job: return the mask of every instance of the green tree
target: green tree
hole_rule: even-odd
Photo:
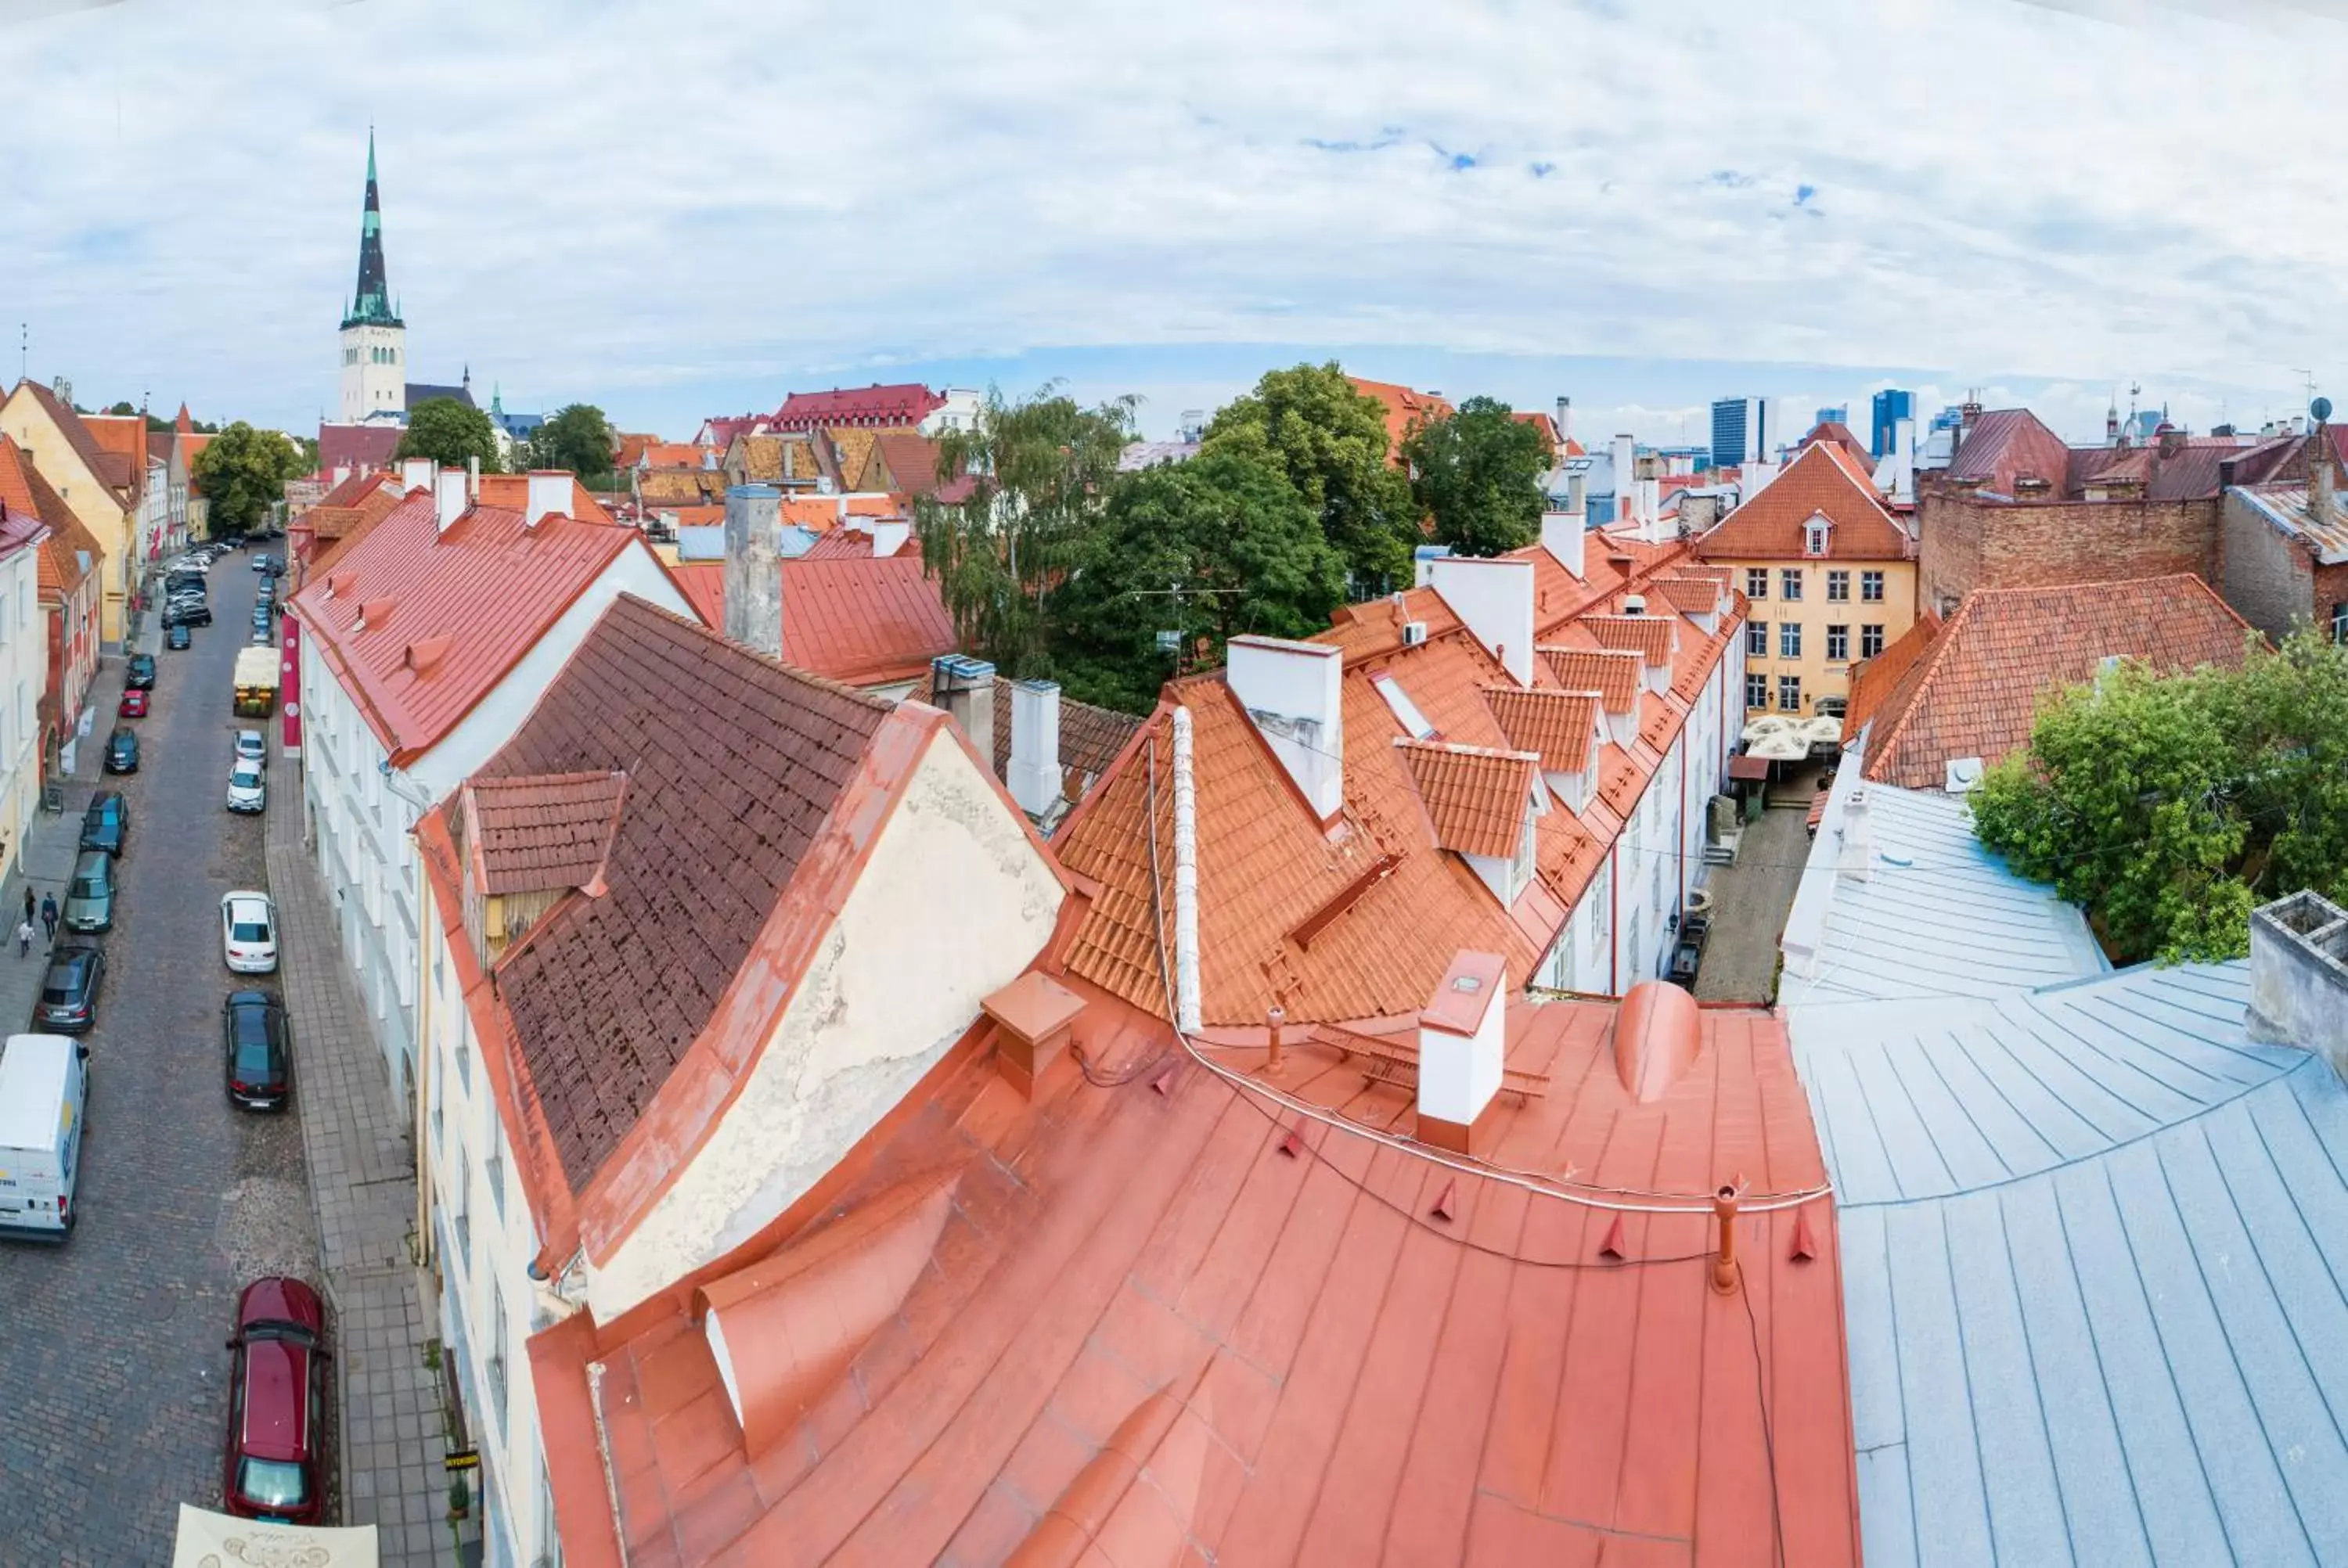
[[[1267,372],[1253,391],[1219,410],[1205,434],[1202,451],[1230,451],[1267,463],[1283,475],[1321,522],[1324,533],[1365,591],[1411,581],[1413,548],[1420,539],[1407,476],[1391,462],[1383,405],[1354,389],[1335,362]]]
[[[1303,637],[1327,628],[1329,612],[1343,601],[1345,568],[1313,513],[1282,474],[1257,456],[1222,450],[1120,477],[1083,564],[1050,598],[1056,667],[1071,696],[1131,712],[1148,712],[1174,663],[1156,644],[1159,630],[1175,630],[1186,656],[1206,643],[1208,664],[1219,662],[1229,637],[1242,632]]]
[[[1480,395],[1465,401],[1452,416],[1416,425],[1405,439],[1403,452],[1411,470],[1414,497],[1433,521],[1436,540],[1466,556],[1492,556],[1522,547],[1537,539],[1544,500],[1539,479],[1550,458],[1546,446],[1535,426],[1516,420],[1509,405]]]
[[[452,398],[432,398],[409,410],[407,426],[396,448],[395,458],[419,456],[431,458],[445,466],[463,467],[470,458],[479,458],[482,473],[500,472],[496,434],[487,413]]]
[[[1132,425],[1130,398],[1086,409],[1059,392],[1055,382],[1024,401],[1007,402],[992,387],[971,429],[948,432],[940,441],[942,467],[973,477],[971,494],[957,504],[917,498],[914,521],[928,574],[935,580],[964,648],[1017,679],[1048,674],[1050,668],[1045,596],[1084,559]]]
[[[541,425],[529,441],[527,462],[531,467],[568,469],[593,487],[610,488],[618,441],[602,410],[593,405],[573,404],[562,407]]]
[[[272,430],[261,430],[239,420],[220,433],[195,458],[193,478],[209,503],[210,530],[215,535],[239,535],[251,530],[283,496],[285,481],[306,471],[299,450],[283,434]]]

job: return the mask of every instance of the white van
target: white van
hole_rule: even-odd
[[[62,1242],[71,1233],[77,1215],[74,1200],[88,1090],[87,1045],[61,1035],[15,1034],[0,1050],[0,1235],[15,1232]]]

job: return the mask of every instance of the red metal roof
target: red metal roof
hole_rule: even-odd
[[[1838,1568],[1858,1563],[1857,1507],[1837,1231],[1819,1151],[1781,1026],[1765,1013],[1704,1010],[1694,1046],[1643,1058],[1636,1095],[1620,1081],[1614,1008],[1584,1002],[1509,1009],[1509,1065],[1548,1076],[1548,1098],[1500,1105],[1491,1161],[1547,1176],[1521,1185],[1366,1132],[1412,1122],[1411,1100],[1322,1044],[1290,1042],[1272,1095],[1218,1076],[1130,1010],[1099,999],[1078,1029],[1102,1088],[1063,1056],[1025,1101],[982,1050],[915,1099],[838,1184],[813,1193],[786,1241],[726,1262],[719,1315],[776,1279],[806,1299],[808,1350],[757,1380],[757,1452],[749,1451],[698,1321],[672,1301],[604,1331],[578,1317],[530,1343],[565,1559],[579,1568],[654,1563],[774,1568],[825,1563],[1605,1563]],[[1712,1193],[1740,1186],[1735,1288],[1714,1289]],[[1261,1049],[1217,1051],[1231,1071],[1261,1082]],[[1298,1102],[1335,1112],[1335,1124],[1303,1118]],[[903,1267],[905,1247],[926,1247],[927,1267]],[[922,1202],[950,1182],[951,1205]]]
[[[858,388],[790,394],[767,425],[773,430],[807,430],[836,425],[868,426],[914,426],[945,403],[943,397],[919,384],[892,384]]]
[[[329,667],[397,764],[437,743],[496,685],[564,610],[626,550],[645,548],[635,530],[553,516],[527,529],[520,511],[477,505],[440,533],[433,497],[418,491],[343,547],[329,581],[312,581],[291,602],[308,631],[310,653]],[[407,651],[421,640],[453,637],[451,651],[425,671],[413,669]],[[388,602],[392,610],[356,630],[358,609]],[[333,587],[348,577],[346,592]]]
[[[359,470],[383,467],[390,463],[404,430],[394,425],[350,425],[321,422],[318,435],[320,472],[330,474],[339,466]]]
[[[853,685],[880,687],[922,676],[933,658],[957,651],[959,641],[934,582],[926,576],[918,549],[909,548],[888,559],[849,555],[819,559],[808,556],[781,561],[784,663]],[[724,627],[724,563],[688,561],[673,569],[680,587],[705,623]]]

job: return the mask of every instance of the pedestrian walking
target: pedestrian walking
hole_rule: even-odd
[[[36,897],[33,890],[28,884],[24,892],[24,921],[28,924],[36,917]]]
[[[59,908],[52,894],[45,894],[40,904],[40,917],[47,939],[54,944],[55,932],[59,917]]]
[[[20,959],[27,956],[35,935],[35,928],[30,917],[20,922],[16,933],[19,948]]]

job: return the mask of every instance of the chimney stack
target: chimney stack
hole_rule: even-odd
[[[1560,446],[1557,456],[1560,460],[1566,456],[1566,446],[1571,437],[1571,400],[1570,396],[1560,395],[1556,400],[1554,422],[1556,425]]]
[[[1447,557],[1431,561],[1430,584],[1478,640],[1519,684],[1529,688],[1534,682],[1536,579],[1532,561],[1520,558],[1475,558]]]
[[[1419,1014],[1416,1134],[1418,1142],[1458,1154],[1476,1154],[1488,1145],[1494,1108],[1502,1081],[1505,1050],[1505,980],[1502,958],[1492,954],[1466,951],[1457,953],[1427,1005]]]
[[[1062,800],[1065,787],[1059,755],[1061,688],[1048,681],[1025,681],[1012,683],[1011,748],[1006,785],[1014,801],[1031,817],[1043,821]]]
[[[466,466],[467,480],[467,497],[469,505],[479,501],[480,469],[479,455],[472,455],[468,457]]]
[[[1615,501],[1614,521],[1629,520],[1635,500],[1635,477],[1633,466],[1635,446],[1633,437],[1629,434],[1616,433],[1610,445],[1610,456]]]
[[[2348,1077],[2348,910],[2312,891],[2302,891],[2253,910],[2250,918],[2250,1000],[2246,1018],[2246,1030],[2254,1040],[2289,1045],[2324,1055],[2335,1071]]]
[[[1545,550],[1577,580],[1586,580],[1585,558],[1586,513],[1584,509],[1581,476],[1578,474],[1570,477],[1568,507],[1563,510],[1544,510],[1540,525],[1540,542]]]
[[[933,659],[932,669],[932,703],[948,713],[991,768],[994,753],[994,701],[995,669],[992,662],[956,653]]]
[[[730,640],[774,659],[781,656],[782,618],[778,547],[780,490],[769,485],[732,486],[726,493],[725,528],[724,634]]]
[[[2312,427],[2306,443],[2311,518],[2320,526],[2331,526],[2338,520],[2334,457],[2328,432],[2329,399],[2319,397],[2310,405]]]
[[[438,533],[444,534],[468,509],[467,476],[463,470],[452,468],[438,473],[435,482]]]
[[[525,527],[533,528],[547,516],[570,514],[573,477],[568,470],[531,470],[527,477]]]
[[[1344,806],[1343,651],[1332,645],[1244,634],[1229,640],[1224,682],[1323,826],[1335,823]]]
[[[870,529],[876,559],[892,558],[902,549],[910,538],[911,524],[901,518],[883,518],[871,519]]]
[[[436,490],[438,466],[434,460],[427,457],[411,456],[401,461],[401,486],[404,493],[411,493],[417,489]]]
[[[351,476],[351,468],[346,465],[336,465],[332,472],[332,484],[329,487],[340,487]]]

